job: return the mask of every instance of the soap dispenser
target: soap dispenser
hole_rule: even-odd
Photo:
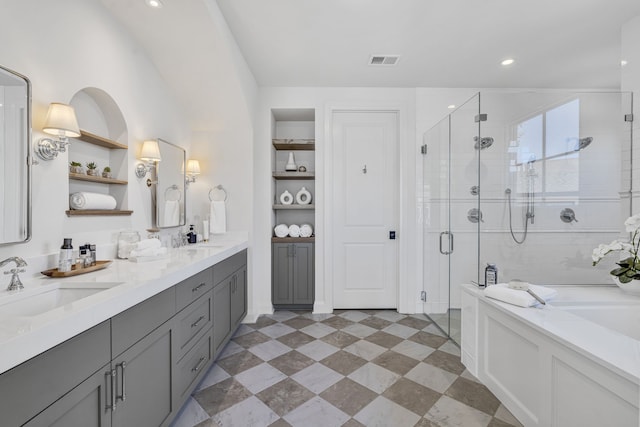
[[[188,242],[191,244],[195,244],[197,241],[197,235],[194,229],[194,225],[190,225],[190,228],[188,233],[187,234],[188,238]]]

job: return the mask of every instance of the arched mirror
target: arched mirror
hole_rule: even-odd
[[[20,243],[28,241],[31,237],[31,155],[30,151],[31,131],[31,88],[29,80],[18,73],[0,66],[0,241],[0,245]]]
[[[186,160],[186,153],[183,148],[168,142],[161,139],[157,139],[161,160],[156,163],[156,171],[157,175],[156,186],[156,207],[155,211],[156,215],[156,219],[155,223],[157,228],[167,228],[185,225],[185,217],[186,213],[185,209],[186,177],[184,168]]]

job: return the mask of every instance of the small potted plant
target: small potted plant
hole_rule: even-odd
[[[86,164],[87,170],[87,175],[96,176],[98,175],[97,166],[98,165],[94,162],[91,162]]]
[[[105,178],[112,178],[111,168],[108,166],[103,168],[102,177]]]
[[[72,173],[79,174],[83,174],[85,173],[81,163],[79,162],[71,161],[70,164],[70,172]]]

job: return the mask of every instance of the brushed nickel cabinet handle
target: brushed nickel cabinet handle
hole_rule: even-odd
[[[195,372],[199,371],[202,366],[203,362],[207,359],[204,356],[200,358],[196,366],[190,371]]]

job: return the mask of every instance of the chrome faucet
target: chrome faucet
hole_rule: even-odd
[[[6,274],[12,274],[11,280],[7,289],[9,291],[24,289],[24,287],[19,278],[18,274],[26,271],[25,266],[26,268],[27,264],[22,258],[18,257],[10,257],[0,262],[0,267],[4,266],[10,262],[14,262],[17,267],[3,273]]]

